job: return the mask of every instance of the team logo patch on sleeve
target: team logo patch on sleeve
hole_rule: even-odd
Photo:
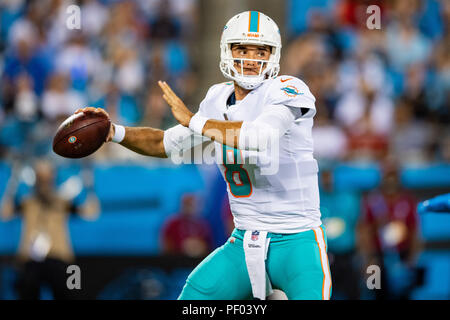
[[[290,85],[282,88],[281,89],[286,95],[290,97],[294,97],[298,95],[302,95],[304,93],[299,92],[299,90],[294,86]]]

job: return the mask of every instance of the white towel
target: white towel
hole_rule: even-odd
[[[247,230],[244,235],[243,245],[244,247],[245,259],[250,280],[251,283],[253,296],[258,299],[263,300],[273,292],[269,278],[266,272],[265,263],[269,246],[270,238],[267,238],[267,231]]]

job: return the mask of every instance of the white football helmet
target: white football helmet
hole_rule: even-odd
[[[249,90],[257,88],[265,79],[271,78],[275,78],[278,74],[280,67],[279,63],[281,48],[281,39],[279,29],[275,22],[270,18],[264,14],[256,11],[247,11],[236,15],[229,20],[225,26],[222,35],[220,43],[221,54],[220,69],[225,77],[236,82],[241,87]],[[243,44],[268,45],[272,47],[272,51],[269,60],[232,58],[231,44]],[[260,63],[259,75],[243,75],[243,61],[255,61]],[[235,60],[241,60],[241,70],[238,71],[234,66]],[[262,70],[265,65],[266,69]]]

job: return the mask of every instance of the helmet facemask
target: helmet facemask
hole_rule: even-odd
[[[257,88],[265,79],[274,78],[278,75],[279,69],[279,55],[275,54],[280,51],[271,46],[271,53],[268,60],[261,59],[239,58],[233,57],[231,48],[233,44],[244,44],[242,43],[226,43],[221,46],[221,59],[220,68],[225,77],[236,82],[241,87],[245,89],[250,90]],[[245,61],[253,61],[257,63],[259,68],[258,75],[244,75],[244,65]],[[249,43],[247,44],[259,45],[263,45],[260,43]],[[238,63],[238,68],[234,65]]]

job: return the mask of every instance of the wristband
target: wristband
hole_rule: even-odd
[[[114,124],[115,132],[113,137],[112,138],[112,142],[118,143],[122,142],[125,136],[125,127],[120,125]]]
[[[196,133],[202,135],[202,130],[205,124],[209,119],[200,115],[197,112],[191,119],[189,123],[189,128]]]

